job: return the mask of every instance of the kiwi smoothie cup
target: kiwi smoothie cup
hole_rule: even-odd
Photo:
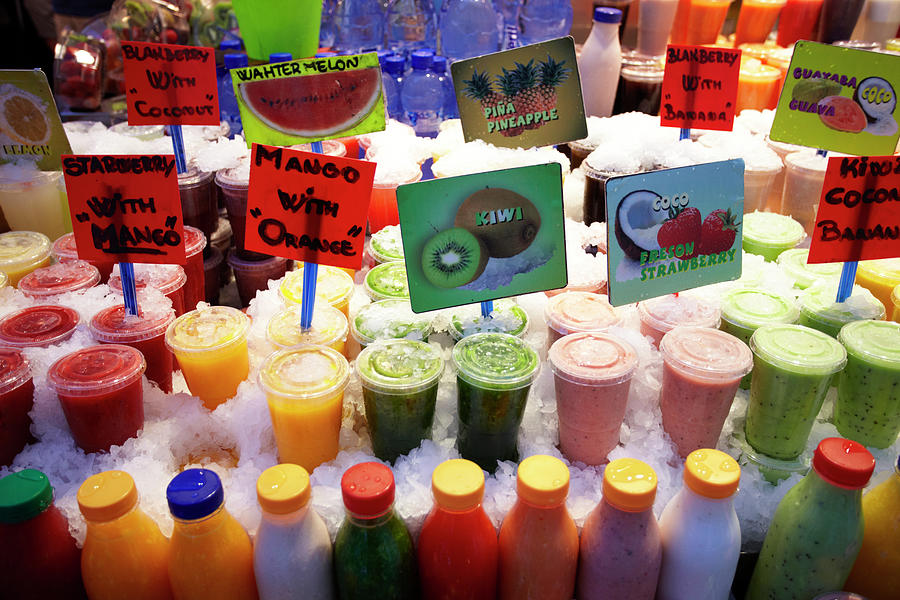
[[[521,338],[527,333],[529,321],[527,313],[511,299],[501,299],[493,302],[493,310],[488,318],[482,317],[480,304],[465,305],[455,308],[451,315],[449,332],[454,341],[458,341],[470,335],[477,333],[493,332],[506,333]]]
[[[778,256],[777,263],[794,282],[794,287],[805,290],[818,281],[823,280],[838,281],[844,264],[840,262],[813,264],[808,263],[809,248],[793,248],[783,252]]]
[[[409,293],[406,268],[404,261],[393,261],[380,264],[372,268],[366,275],[364,282],[364,289],[367,295],[374,301],[392,298],[409,298]]]
[[[861,320],[883,320],[885,316],[885,307],[870,291],[857,285],[853,286],[850,296],[843,302],[836,302],[837,292],[837,283],[822,282],[814,285],[803,292],[799,298],[800,313],[798,323],[823,332],[835,338],[843,326],[848,323]]]
[[[867,321],[850,322],[841,329],[838,338],[847,350],[848,357],[847,364],[840,376],[837,387],[838,391],[834,414],[834,424],[842,436],[869,446],[887,448],[895,442],[900,432],[900,324],[890,321]]]
[[[404,253],[401,238],[400,225],[389,225],[373,233],[369,241],[369,247],[370,253],[376,264],[380,264],[393,261],[400,261],[404,260]]]
[[[827,334],[804,326],[792,324],[773,324],[759,327],[750,338],[750,346],[754,356],[754,366],[745,426],[746,439],[753,449],[770,457],[782,460],[793,460],[802,454],[814,422],[835,374],[843,368],[847,361],[847,354],[843,346]]]
[[[804,240],[806,233],[801,223],[790,217],[776,213],[753,211],[755,212],[745,214],[743,220],[742,248],[746,252],[763,256],[768,261],[776,261],[781,253],[796,246]]]
[[[422,440],[430,438],[434,415],[439,381],[444,369],[444,362],[439,350],[425,342],[401,339],[380,340],[366,348],[358,355],[356,369],[361,382],[366,415],[375,455],[379,459],[392,462],[402,454],[406,454],[420,445]]]
[[[452,359],[457,371],[459,430],[457,446],[461,456],[474,462],[489,472],[493,472],[501,460],[518,461],[517,439],[531,384],[538,375],[540,364],[537,353],[521,339],[506,333],[479,333],[466,337],[457,343],[452,352]]]

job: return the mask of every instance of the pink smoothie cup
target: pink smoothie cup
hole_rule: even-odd
[[[563,336],[573,333],[588,332],[603,332],[620,323],[620,317],[615,309],[610,304],[606,295],[581,291],[571,291],[558,294],[550,298],[545,308],[544,315],[548,330],[548,348]]]
[[[36,269],[21,279],[17,288],[28,297],[42,302],[65,293],[89,289],[100,282],[100,272],[96,267],[85,261],[77,260],[72,262],[60,263]]]
[[[682,458],[699,448],[715,448],[742,377],[752,370],[753,357],[749,347],[737,337],[719,330],[703,327],[675,327],[664,336],[660,345],[664,365],[660,401],[663,428],[671,437]]]
[[[560,450],[569,460],[594,465],[606,464],[608,454],[618,445],[620,428],[624,419],[631,380],[638,363],[637,352],[627,341],[606,333],[585,332],[567,335],[554,342],[549,351],[548,356],[554,377],[559,421]]]
[[[718,307],[707,301],[696,297],[682,294],[671,294],[638,302],[638,309],[640,320],[640,331],[642,335],[650,337],[654,346],[658,347],[664,335],[677,326],[696,326],[717,329],[720,323],[721,311]]]

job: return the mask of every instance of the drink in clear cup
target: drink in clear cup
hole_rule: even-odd
[[[785,167],[785,182],[780,213],[791,217],[800,223],[807,235],[813,235],[815,218],[818,205],[821,196],[828,159],[810,150],[805,150],[800,152],[792,153],[784,157]]]
[[[623,66],[620,72],[619,81],[613,111],[614,115],[628,112],[637,111],[652,115],[658,115],[660,111],[664,70],[661,64],[654,62]]]
[[[759,211],[765,210],[774,184],[779,175],[783,172],[783,166],[780,159],[774,157],[771,164],[759,165],[751,163],[745,159],[744,182],[744,212]]]
[[[641,0],[638,24],[637,43],[637,50],[639,54],[647,56],[659,56],[665,54],[670,31],[671,31],[678,5],[678,0]]]
[[[665,333],[677,326],[693,326],[715,328],[719,328],[721,312],[719,308],[710,302],[699,297],[683,294],[671,294],[638,302],[638,309],[641,322],[640,329],[642,335],[650,337],[657,348]]]
[[[454,341],[458,341],[463,338],[476,333],[489,332],[506,333],[521,338],[525,336],[529,323],[527,313],[511,299],[501,299],[493,302],[493,309],[488,318],[482,318],[480,304],[473,304],[461,306],[454,309],[451,315],[449,332]]]
[[[54,259],[60,263],[71,262],[79,260],[75,241],[75,237],[73,233],[67,233],[54,241],[51,249],[51,253]],[[85,261],[97,268],[100,273],[100,283],[107,283],[115,262]]]
[[[192,226],[184,225],[184,241],[186,256],[185,272],[186,278],[184,289],[185,305],[186,309],[192,310],[197,307],[197,303],[205,300],[205,289],[204,250],[207,245],[207,236],[200,230]]]
[[[892,305],[891,296],[894,288],[900,284],[900,257],[875,260],[861,261],[858,265],[856,280],[856,284],[866,288],[886,307]]]
[[[398,185],[414,183],[422,179],[422,172],[420,166],[414,161],[393,161],[377,163],[368,213],[368,220],[370,233],[374,234],[386,226],[399,224],[399,216],[397,204],[396,192]]]
[[[815,30],[823,0],[786,0],[777,29],[777,36],[776,41],[779,46],[787,47],[802,39],[807,40],[815,40]]]
[[[33,231],[12,231],[0,234],[0,270],[7,274],[9,285],[16,287],[21,278],[38,268],[50,265],[50,242],[48,237],[41,233]]]
[[[836,338],[842,327],[849,322],[868,319],[883,320],[885,316],[884,306],[867,290],[859,286],[853,286],[851,294],[846,301],[840,303],[836,302],[838,284],[825,282],[815,284],[803,292],[799,297],[800,313],[798,323],[811,328],[816,329]]]
[[[690,0],[690,6],[686,22],[687,38],[684,43],[691,45],[715,44],[724,23],[731,0]]]
[[[249,371],[249,357],[247,343],[247,334],[249,327],[249,318],[239,310],[224,306],[211,306],[186,313],[170,324],[166,332],[166,344],[174,354],[185,378],[188,387],[192,394],[199,397],[206,407],[211,410],[235,395],[239,384],[247,378]]]
[[[266,393],[280,461],[298,464],[310,472],[323,463],[334,459],[338,453],[344,394],[349,378],[350,369],[346,359],[332,348],[314,345],[304,345],[279,351],[270,355],[260,367],[259,382]]]
[[[767,64],[763,64],[759,59],[750,58],[741,62],[739,74],[738,91],[737,101],[735,107],[737,112],[746,109],[760,110],[769,109],[774,109],[777,103],[783,77],[782,71],[775,67]]]
[[[409,301],[405,299],[394,298],[373,302],[360,308],[356,315],[350,322],[350,330],[353,341],[361,349],[379,339],[407,339],[421,341],[427,341],[432,331],[432,313],[417,314],[412,312]]]
[[[769,261],[775,261],[781,253],[798,245],[807,235],[800,223],[793,218],[776,213],[755,211],[744,215],[742,247],[745,252],[760,255]]]
[[[567,144],[571,154],[571,167],[573,170],[580,166],[584,160],[597,146],[597,142],[586,138],[587,139],[572,141]]]
[[[454,346],[452,357],[457,370],[459,429],[457,444],[461,456],[475,462],[488,471],[494,471],[499,460],[518,461],[517,437],[531,385],[539,372],[540,364],[537,353],[522,340],[512,335],[501,333],[479,333],[463,338]]]
[[[803,248],[794,248],[782,252],[778,257],[777,262],[782,268],[794,281],[794,286],[800,289],[806,289],[819,280],[838,281],[842,270],[843,263],[838,262],[832,263],[808,264],[809,249]]]
[[[85,290],[98,284],[100,280],[100,274],[96,267],[84,261],[76,261],[67,263],[59,263],[46,267],[39,268],[22,278],[19,283],[19,289],[27,296],[38,301],[43,301],[65,293]]]
[[[232,231],[235,250],[240,257],[249,260],[263,260],[267,255],[246,250],[245,245],[245,232],[247,213],[247,203],[249,184],[249,164],[237,167],[218,171],[215,178],[216,183],[220,189],[224,201]]]
[[[408,282],[405,261],[394,261],[378,265],[370,270],[366,275],[364,283],[365,292],[374,301],[390,298],[409,298]]]
[[[178,174],[178,181],[184,224],[195,227],[201,231],[208,237],[214,233],[217,227],[218,215],[217,193],[213,182],[214,172],[203,172],[191,166],[187,172]]]
[[[72,230],[67,198],[63,177],[60,171],[46,172],[20,168],[14,165],[5,165],[0,171],[0,207],[7,222],[12,230],[39,232],[51,239],[55,239]]]
[[[863,8],[865,0],[824,0],[822,6],[819,22],[817,40],[823,43],[831,44],[837,41],[849,40]]]
[[[619,324],[620,318],[615,308],[611,306],[606,295],[587,292],[574,291],[561,293],[550,298],[545,308],[544,315],[548,331],[548,347],[563,336],[573,333],[582,332],[599,332],[606,331],[611,327]]]
[[[736,28],[734,44],[737,48],[740,44],[764,42],[767,38],[787,0],[744,0],[741,6]]]
[[[71,308],[55,305],[39,305],[25,308],[7,315],[0,320],[0,344],[19,348],[30,347],[46,347],[60,343],[70,338],[81,320],[78,312]]]
[[[324,302],[338,308],[349,318],[348,313],[349,301],[354,289],[354,280],[344,271],[336,267],[319,264],[316,281],[316,302]],[[287,273],[279,287],[279,293],[286,303],[301,304],[303,295],[303,265],[295,270]]]
[[[135,284],[139,303],[142,289],[146,287],[154,288],[169,298],[175,311],[176,316],[181,316],[185,311],[185,301],[184,290],[187,277],[184,270],[180,265],[168,264],[147,264],[135,263],[133,267]],[[122,295],[122,285],[118,263],[114,268],[109,280],[110,289],[116,293]]]
[[[895,442],[900,431],[900,340],[900,324],[890,321],[857,321],[845,325],[840,331],[838,338],[847,351],[847,363],[838,380],[838,394],[834,411],[834,424],[841,435],[867,446],[887,448]]]
[[[362,386],[363,398],[375,456],[382,460],[391,461],[419,446],[422,440],[430,438],[439,380],[444,370],[443,358],[438,350],[424,342],[399,339],[378,341],[366,347],[357,358],[356,367]]]
[[[798,324],[764,325],[756,330],[751,338],[750,345],[754,355],[754,365],[745,428],[746,441],[757,451],[776,459],[789,461],[797,458],[803,452],[815,418],[821,407],[834,375],[843,368],[847,360],[847,353],[837,340],[819,331]]]
[[[752,354],[746,344],[736,337],[719,330],[700,327],[675,327],[663,337],[660,348],[663,358],[663,376],[660,400],[663,428],[674,441],[680,456],[685,457],[695,450],[716,446],[742,377],[752,369]]]
[[[900,4],[893,0],[868,0],[864,6],[852,35],[852,40],[863,40],[883,45],[888,40],[895,37],[900,23]]]
[[[402,261],[404,257],[399,225],[388,225],[371,235],[369,246],[370,252],[376,264],[384,263],[394,261]]]
[[[21,349],[0,347],[0,466],[9,466],[15,457],[32,438],[30,428],[32,422],[29,413],[33,407],[34,389],[30,364]]]
[[[620,427],[623,422],[631,380],[638,363],[637,353],[628,342],[606,333],[588,332],[567,335],[554,342],[547,355],[554,378],[559,419],[560,450],[569,460],[594,465],[604,464],[610,451],[618,445]]]
[[[242,258],[239,254],[233,251],[229,253],[227,260],[228,264],[233,270],[239,297],[243,306],[249,306],[251,300],[255,298],[258,292],[268,289],[268,281],[281,279],[287,271],[288,259],[273,256],[264,258],[260,260],[250,260]]]
[[[301,328],[301,317],[302,307],[298,305],[292,305],[274,315],[269,322],[266,329],[266,338],[279,349],[291,348],[303,344],[314,344],[328,346],[346,356],[346,343],[349,326],[346,318],[342,312],[332,306],[322,303],[317,303],[314,308],[310,327],[305,330]]]

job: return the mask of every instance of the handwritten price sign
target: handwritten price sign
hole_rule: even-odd
[[[253,144],[248,199],[248,214],[244,243],[249,250],[319,264],[356,269],[361,267],[367,216],[375,170],[375,163],[257,144]]]
[[[62,155],[62,162],[74,232],[79,257],[85,260],[154,263],[185,263],[182,214],[174,155]]]
[[[212,48],[122,41],[122,46],[129,125],[216,125],[220,123],[214,53]]]
[[[682,128],[695,128],[732,131],[740,67],[740,50],[724,48],[709,48],[698,46],[668,45],[662,90],[663,98],[660,111],[661,125]]]

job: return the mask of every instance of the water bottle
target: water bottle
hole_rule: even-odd
[[[394,0],[387,11],[385,21],[385,31],[388,48],[400,54],[405,55],[415,50],[428,46],[434,45],[436,40],[436,19],[434,9],[431,0]]]
[[[524,0],[519,11],[519,38],[522,44],[526,45],[557,38],[568,35],[572,24],[573,16],[573,10],[571,0]]]
[[[500,43],[500,32],[499,28],[502,18],[496,13],[490,0],[447,0],[445,12],[441,19],[440,26],[442,54],[452,61],[488,54],[498,51]]]
[[[381,3],[371,0],[338,0],[334,13],[335,40],[334,48],[340,51],[349,51],[353,53],[376,50],[383,46],[383,34],[384,12]]]
[[[501,47],[505,50],[515,48],[522,45],[519,34],[519,13],[523,0],[494,0],[495,10],[501,15],[503,26]]]
[[[230,128],[230,135],[232,136],[242,133],[242,124],[239,110],[230,73],[231,69],[248,67],[248,57],[242,53],[227,53],[224,57],[225,68],[218,80],[218,87],[220,114],[221,120],[226,122]]]
[[[385,97],[385,102],[390,118],[397,120],[402,120],[402,115],[403,111],[401,101],[400,92],[403,81],[405,77],[405,69],[406,61],[402,56],[394,55],[386,58],[382,67],[383,79],[383,86]]]
[[[277,53],[270,53],[269,58],[269,63],[272,64],[286,62],[293,60],[292,54],[284,52],[279,52]]]
[[[323,48],[329,48],[333,46],[335,42],[334,16],[336,0],[323,0],[320,25],[319,46]]]
[[[424,51],[416,51],[412,53],[412,72],[404,78],[401,88],[401,101],[403,112],[403,121],[414,128],[417,135],[425,137],[433,137],[437,135],[443,112],[443,87],[437,76],[431,71],[432,55]]]
[[[443,119],[452,119],[459,118],[459,115],[455,92],[451,76],[447,71],[447,64],[446,57],[442,56],[433,56],[431,71],[436,74],[444,90]]]

